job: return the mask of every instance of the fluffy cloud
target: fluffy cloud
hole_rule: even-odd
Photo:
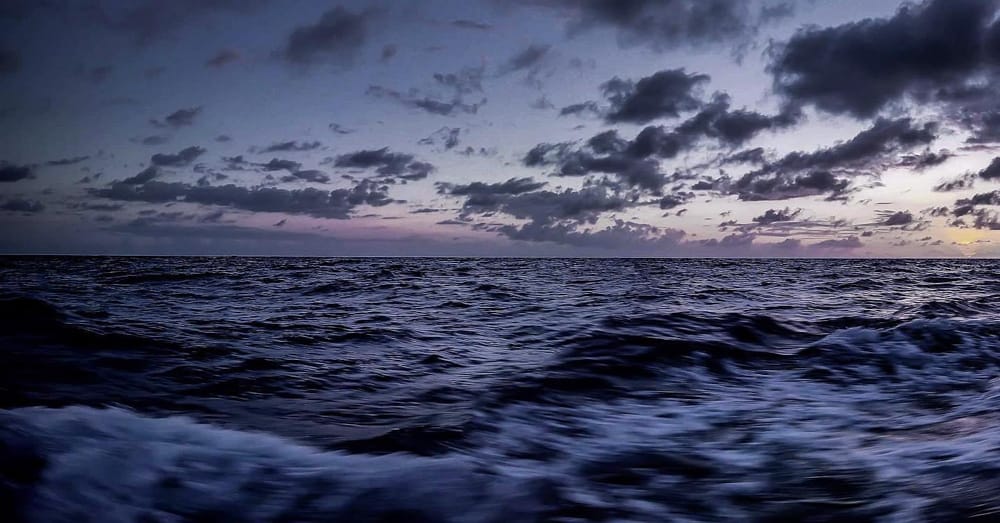
[[[362,205],[382,206],[393,202],[388,196],[388,186],[364,179],[352,187],[327,191],[311,188],[290,190],[271,187],[244,187],[231,184],[218,186],[201,186],[175,182],[164,182],[151,180],[140,184],[130,184],[115,182],[105,188],[88,190],[93,196],[112,200],[153,203],[163,203],[181,201],[189,203],[232,208],[254,212],[268,212],[309,215],[322,218],[349,219],[355,207]]]
[[[809,27],[801,30],[774,52],[770,67],[776,90],[792,103],[809,103],[832,113],[846,113],[861,117],[872,117],[885,106],[910,95],[919,99],[938,98],[953,88],[961,86],[975,75],[995,68],[999,55],[995,46],[1000,27],[995,21],[996,3],[992,0],[930,0],[918,5],[905,5],[893,17],[885,19],[868,19],[827,28]]]
[[[17,165],[4,162],[0,162],[0,183],[6,182],[7,183],[14,182],[35,177],[34,175],[32,167],[27,165]]]

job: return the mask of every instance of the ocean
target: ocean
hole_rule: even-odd
[[[0,260],[0,507],[8,522],[343,521],[381,522],[660,521],[997,521],[1000,509],[1000,262],[992,260],[808,260],[6,257]]]

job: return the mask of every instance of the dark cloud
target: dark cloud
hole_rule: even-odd
[[[720,93],[714,96],[712,102],[704,106],[697,114],[677,127],[675,132],[680,136],[701,136],[718,140],[722,144],[733,147],[741,145],[762,131],[792,127],[801,120],[803,114],[795,108],[788,108],[775,115],[767,115],[744,109],[730,110],[730,97]]]
[[[590,115],[602,115],[602,110],[597,102],[591,101],[587,101],[566,106],[560,109],[559,114],[561,116],[568,116],[573,115],[577,116]]]
[[[414,161],[414,155],[399,153],[393,153],[386,147],[381,149],[363,150],[337,156],[334,160],[334,166],[343,168],[374,169],[379,176],[399,178],[406,180],[417,180],[425,178],[434,170],[433,166],[427,162]]]
[[[571,143],[540,144],[531,149],[521,161],[528,167],[556,166],[555,176],[583,176],[596,173],[615,175],[621,183],[658,193],[672,178],[661,172],[659,162],[651,157],[670,159],[695,148],[703,139],[711,139],[730,147],[736,146],[750,139],[763,130],[793,125],[799,118],[798,112],[785,112],[770,116],[744,110],[730,111],[728,95],[717,94],[711,103],[703,106],[701,111],[672,129],[661,126],[647,126],[631,141],[621,138],[615,130],[606,131],[592,137],[581,147],[574,149]]]
[[[115,182],[106,188],[89,190],[90,194],[96,197],[119,201],[158,203],[180,201],[195,204],[224,207],[255,212],[270,212],[307,215],[322,218],[349,219],[355,207],[362,205],[383,206],[393,202],[388,196],[388,186],[364,179],[353,187],[327,191],[311,188],[290,190],[271,187],[243,187],[230,184],[219,186],[199,186],[176,182],[168,183],[154,180],[141,184],[132,185]]]
[[[925,151],[919,154],[915,154],[903,155],[897,165],[903,167],[909,167],[916,170],[922,170],[942,164],[954,156],[949,150],[942,150],[936,153],[931,151]]]
[[[470,20],[463,19],[459,19],[451,22],[453,26],[465,29],[480,30],[489,30],[493,28],[493,26],[489,24]]]
[[[268,146],[256,147],[252,147],[250,151],[258,153],[289,152],[304,152],[319,149],[323,145],[318,141],[309,142],[305,141],[300,142],[292,140],[288,141],[275,143]]]
[[[328,126],[331,131],[337,134],[345,135],[355,132],[353,129],[348,129],[337,123],[332,123]]]
[[[454,73],[434,73],[432,77],[436,84],[454,91],[458,95],[465,95],[483,92],[482,81],[485,72],[484,67],[465,67]]]
[[[4,162],[0,162],[0,183],[5,182],[9,183],[31,178],[35,178],[32,167],[27,165],[17,165]]]
[[[818,170],[806,174],[794,176],[780,176],[765,178],[754,178],[742,177],[736,185],[736,191],[740,199],[749,201],[780,200],[831,193],[838,195],[849,187],[849,180],[838,178],[828,171]]]
[[[548,224],[565,221],[580,223],[595,223],[599,215],[605,212],[623,210],[635,204],[635,199],[610,192],[602,187],[586,187],[579,190],[568,189],[561,191],[538,190],[513,194],[496,193],[469,193],[463,207],[463,214],[467,215],[500,212],[519,219],[527,219],[537,224]],[[486,195],[491,198],[476,198]]]
[[[222,159],[225,164],[223,168],[224,170],[235,171],[245,171],[251,169],[252,164],[241,155],[230,157],[223,157]]]
[[[753,221],[761,225],[770,225],[779,222],[788,222],[797,218],[802,211],[801,209],[793,210],[787,207],[783,209],[769,209],[762,215],[754,218]]]
[[[485,99],[477,103],[466,103],[457,98],[450,101],[443,101],[424,96],[412,96],[382,86],[372,85],[367,89],[366,94],[378,98],[386,98],[398,101],[406,106],[422,110],[429,113],[444,116],[450,116],[457,113],[476,114],[480,106],[485,103]]]
[[[612,248],[645,249],[645,252],[658,252],[675,247],[685,235],[684,231],[673,229],[665,229],[650,225],[622,220],[614,220],[611,225],[600,229],[582,228],[578,223],[542,223],[533,221],[522,225],[505,225],[489,227],[487,229],[505,236],[513,240],[533,242],[547,242],[580,247],[608,249]]]
[[[214,140],[217,142],[222,143],[226,143],[232,141],[232,139],[230,136],[223,134],[216,136]]]
[[[745,0],[519,0],[522,4],[555,8],[569,16],[568,27],[571,34],[597,27],[609,26],[617,30],[619,44],[623,46],[646,45],[655,50],[664,50],[682,46],[698,46],[729,42],[745,42],[756,33],[759,25],[790,15],[793,6],[791,2],[766,2],[759,8]]]
[[[541,62],[549,51],[552,46],[546,45],[533,44],[516,53],[499,67],[499,74],[506,74],[535,67]]]
[[[968,143],[975,144],[987,144],[1000,142],[1000,109],[995,110],[988,110],[984,112],[967,111],[962,115],[963,123],[973,130],[973,134],[967,140]],[[986,92],[985,97],[996,103],[996,93]],[[996,26],[1000,29],[1000,23]]]
[[[989,27],[995,15],[996,2],[992,0],[929,0],[917,5],[905,4],[893,17],[886,19],[868,19],[827,28],[810,27],[800,30],[787,43],[774,49],[769,68],[774,77],[775,90],[794,103],[809,103],[829,112],[851,114],[858,117],[872,117],[885,106],[911,94],[920,100],[937,96],[938,92],[956,86],[997,63],[988,48],[988,35],[1000,26]]]
[[[355,13],[341,6],[337,6],[325,12],[315,24],[302,26],[295,29],[289,37],[283,52],[283,57],[290,62],[297,64],[307,64],[325,60],[340,64],[352,63],[358,51],[366,42],[368,35],[368,24],[375,15],[375,11],[369,10]]]
[[[673,209],[686,203],[695,197],[694,193],[688,192],[677,193],[666,195],[659,200],[658,205],[661,210]]]
[[[990,180],[1000,180],[1000,157],[996,157],[991,161],[990,165],[985,168],[978,173],[978,176],[983,179]]]
[[[529,177],[511,178],[504,182],[495,183],[473,182],[469,184],[454,184],[443,182],[437,183],[438,193],[456,196],[470,196],[515,195],[535,191],[545,186],[546,182],[536,182]]]
[[[77,164],[87,160],[91,157],[89,156],[77,156],[77,157],[57,159],[58,160],[50,160],[44,163],[49,166],[65,166]]]
[[[269,161],[262,164],[255,164],[262,168],[265,171],[271,172],[284,170],[293,173],[299,170],[301,166],[301,163],[285,159],[273,158]],[[238,164],[242,157],[238,157],[230,158],[230,164]]]
[[[151,156],[151,161],[154,166],[169,167],[183,167],[191,164],[196,159],[205,153],[206,149],[196,146],[192,146],[184,149],[175,154],[165,154],[159,153]]]
[[[735,185],[734,190],[739,193],[741,199],[757,200],[766,199],[780,199],[842,191],[847,187],[848,181],[837,178],[832,171],[850,175],[875,174],[889,163],[889,157],[895,153],[931,143],[936,139],[937,126],[934,122],[917,126],[909,117],[892,120],[879,118],[872,126],[845,142],[809,153],[793,152],[744,175]]]
[[[626,122],[633,123],[645,123],[654,119],[679,116],[680,112],[697,109],[701,104],[694,92],[698,86],[709,81],[709,77],[705,75],[686,73],[684,69],[673,69],[660,71],[638,81],[624,80],[616,77],[602,84],[601,88],[610,106],[605,118],[610,123]]]
[[[330,183],[330,177],[324,172],[317,170],[301,170],[293,172],[289,175],[282,177],[282,181],[286,182],[301,181],[305,181],[317,183]]]
[[[958,227],[969,227],[965,219],[972,218],[971,227],[989,230],[1000,230],[1000,214],[992,210],[980,208],[982,206],[1000,206],[1000,189],[989,192],[976,194],[970,198],[956,200],[952,213],[957,219],[949,224]]]
[[[914,222],[914,216],[908,211],[885,211],[880,213],[880,224],[887,226],[903,226],[908,225]]]
[[[460,113],[475,114],[482,105],[486,103],[486,98],[480,96],[482,92],[483,67],[466,67],[454,73],[434,73],[432,77],[435,89],[428,91],[412,88],[405,93],[379,85],[370,85],[365,94],[373,97],[394,100],[406,106],[418,109],[436,115],[449,116]],[[469,95],[477,95],[478,101],[465,101]],[[440,88],[450,92],[446,95],[441,95]]]
[[[37,213],[42,211],[46,208],[43,204],[37,201],[18,198],[7,199],[0,207],[0,210],[12,212],[27,213]]]
[[[133,176],[114,183],[120,184],[125,186],[140,185],[144,184],[156,178],[160,175],[159,169],[155,166],[150,166]]]
[[[206,61],[205,65],[208,67],[221,68],[229,64],[239,61],[241,57],[239,53],[231,49],[222,49],[212,57]]]
[[[450,150],[459,145],[460,141],[461,128],[454,127],[442,127],[430,135],[419,140],[417,144],[424,145],[437,145],[439,142],[445,150]]]
[[[948,192],[967,189],[973,187],[976,176],[970,173],[966,174],[954,179],[942,182],[932,189],[936,192]]]
[[[178,128],[193,125],[196,118],[202,111],[201,107],[179,109],[166,117],[163,122],[155,119],[151,120],[152,125],[159,127],[169,127]]]

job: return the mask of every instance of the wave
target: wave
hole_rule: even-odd
[[[103,521],[107,523],[141,521],[383,521],[480,521],[525,520],[525,512],[538,512],[531,504],[532,491],[524,489],[528,482],[515,482],[480,469],[469,460],[458,457],[424,458],[407,455],[368,456],[317,450],[274,436],[223,429],[199,424],[183,417],[147,418],[124,410],[69,407],[61,409],[27,408],[0,412],[0,510],[27,522]]]
[[[494,405],[515,401],[565,401],[564,395],[627,395],[644,388],[643,383],[657,384],[712,380],[753,381],[762,373],[783,372],[792,380],[807,379],[852,386],[871,383],[904,384],[920,397],[978,384],[1000,366],[1000,325],[997,321],[953,318],[926,318],[903,321],[846,318],[821,321],[819,325],[838,327],[825,335],[814,325],[778,321],[770,317],[733,314],[715,318],[701,318],[684,312],[659,317],[607,318],[601,326],[558,342],[562,349],[545,367],[514,376],[499,388]],[[927,392],[918,391],[921,386],[929,388]]]

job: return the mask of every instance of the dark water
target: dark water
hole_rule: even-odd
[[[465,259],[0,258],[0,507],[10,519],[30,521],[720,521],[997,521],[1000,512],[1000,261],[469,260]]]

